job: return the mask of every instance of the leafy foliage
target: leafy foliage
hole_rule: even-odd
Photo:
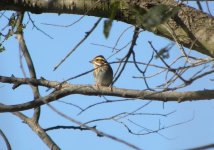
[[[109,36],[109,35],[112,25],[113,20],[109,19],[108,19],[104,21],[104,25],[103,32],[105,37],[108,38]]]
[[[171,44],[169,44],[161,49],[159,51],[155,56],[156,60],[157,59],[160,57],[162,57],[164,59],[168,59],[170,56],[169,52],[174,45],[172,42]]]
[[[142,19],[142,25],[145,27],[155,27],[161,24],[162,24],[172,17],[173,17],[178,13],[179,7],[170,6],[166,5],[157,5],[159,6],[155,6],[151,8],[143,15],[141,19]]]
[[[1,52],[5,51],[5,47],[1,44],[0,45],[0,52]]]
[[[119,1],[112,1],[110,4],[110,8],[112,9],[109,19],[108,19],[104,21],[104,25],[103,32],[105,37],[108,38],[109,36],[112,25],[112,23],[117,13],[117,11],[119,8],[121,2]]]

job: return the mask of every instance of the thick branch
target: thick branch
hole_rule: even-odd
[[[134,10],[136,8],[141,12],[143,17],[143,12],[154,6],[158,5],[163,4],[170,6],[176,6],[180,7],[178,15],[175,19],[168,22],[169,25],[175,33],[176,36],[179,42],[180,43],[188,48],[194,49],[204,54],[214,57],[214,28],[213,30],[214,23],[214,18],[200,11],[177,2],[173,0],[158,0],[154,1],[150,0],[120,0],[121,4],[118,9],[115,19],[134,25],[142,26],[138,21],[139,17]],[[110,15],[112,10],[109,6],[109,1],[87,0],[51,0],[47,1],[41,0],[19,0],[21,1],[13,0],[4,0],[0,2],[0,10],[28,11],[34,13],[64,13],[85,15],[86,11],[88,15],[100,17],[104,17],[108,18]],[[173,36],[169,33],[167,29],[162,26],[158,26],[155,30],[151,31],[161,36],[174,40]]]
[[[30,127],[40,138],[49,148],[49,149],[54,150],[60,150],[60,148],[58,146],[50,137],[45,131],[39,124],[34,122],[35,121],[27,117],[23,114],[19,112],[13,112],[13,116],[14,115],[18,117]]]
[[[190,91],[192,92],[174,92],[176,91],[168,92],[160,92],[160,93],[148,91],[136,90],[117,88],[113,88],[113,91],[109,90],[109,88],[107,87],[102,87],[98,89],[94,86],[88,85],[77,85],[65,83],[62,85],[58,82],[49,81],[44,79],[38,79],[40,80],[29,78],[24,78],[6,77],[0,76],[0,82],[5,83],[9,83],[30,84],[38,86],[40,86],[56,88],[57,90],[46,96],[40,98],[35,101],[30,101],[25,103],[14,105],[7,105],[1,104],[0,107],[0,112],[9,112],[26,110],[34,108],[59,99],[66,96],[74,94],[78,94],[94,96],[100,95],[113,96],[121,97],[126,98],[133,98],[141,100],[153,100],[167,102],[173,101],[176,102],[180,102],[198,100],[209,100],[214,99],[214,90]]]

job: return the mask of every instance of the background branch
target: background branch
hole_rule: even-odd
[[[3,131],[0,129],[0,135],[3,139],[4,140],[7,147],[7,150],[12,150],[11,147],[11,146],[8,139],[7,138]]]

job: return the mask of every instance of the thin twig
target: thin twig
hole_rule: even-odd
[[[74,106],[74,107],[79,109],[79,110],[83,111],[84,109],[77,105],[67,102],[60,100],[56,101],[59,102],[69,105]]]
[[[99,136],[101,137],[103,136],[115,141],[123,144],[131,148],[136,150],[140,150],[140,148],[124,140],[111,135],[104,132],[96,129],[97,128],[91,127],[78,121],[77,120],[70,117],[61,112],[54,107],[48,103],[46,103],[48,107],[59,115],[67,120],[71,121],[71,122],[76,124],[80,126],[81,127],[87,128],[88,129],[95,133]]]
[[[136,43],[138,36],[139,32],[139,28],[137,27],[135,27],[134,33],[132,38],[132,42],[128,52],[125,57],[124,56],[125,61],[121,69],[120,70],[120,71],[117,75],[116,77],[116,73],[118,72],[115,73],[114,78],[112,85],[118,80],[124,70],[127,63],[131,55],[135,45],[136,45]]]
[[[39,31],[45,35],[46,36],[50,38],[50,39],[54,39],[54,38],[41,29],[38,27],[37,26],[36,24],[35,26],[35,21],[33,21],[33,19],[31,17],[29,12],[27,12],[27,14],[29,18],[29,19],[31,22],[33,26],[34,27]]]
[[[11,146],[8,139],[2,130],[0,128],[0,134],[3,139],[4,140],[7,147],[7,150],[12,150]]]
[[[71,50],[70,51],[58,64],[54,67],[53,71],[55,71],[68,57],[82,44],[89,36],[96,28],[98,24],[99,24],[102,19],[103,18],[99,18],[90,30],[88,32],[87,31],[85,36],[82,40],[78,41],[80,42]]]
[[[112,52],[115,50],[120,40],[125,32],[129,30],[129,29],[133,27],[134,26],[129,26],[131,27],[126,28],[120,35],[117,40],[113,48]]]
[[[53,130],[64,129],[68,129],[81,130],[81,131],[86,130],[90,130],[90,129],[78,126],[71,126],[57,125],[59,126],[55,126],[44,129],[45,132]],[[95,128],[95,127],[94,126],[94,128]]]
[[[185,84],[186,82],[186,80],[177,73],[176,70],[170,67],[160,55],[159,57],[160,59],[168,69],[169,71],[174,73],[175,75],[179,77],[179,79],[181,79]],[[158,53],[156,49],[154,48],[151,41],[149,41],[149,43],[155,53],[158,55]]]

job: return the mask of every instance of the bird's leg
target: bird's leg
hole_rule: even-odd
[[[95,86],[96,86],[98,90],[100,90],[100,86],[99,88],[100,84],[98,83],[96,83]]]
[[[95,86],[98,90],[100,90],[100,86],[102,86],[98,83],[96,83]],[[101,95],[99,95],[97,96],[101,97]]]
[[[113,91],[113,87],[111,83],[109,86],[109,87],[111,91],[112,93]]]

